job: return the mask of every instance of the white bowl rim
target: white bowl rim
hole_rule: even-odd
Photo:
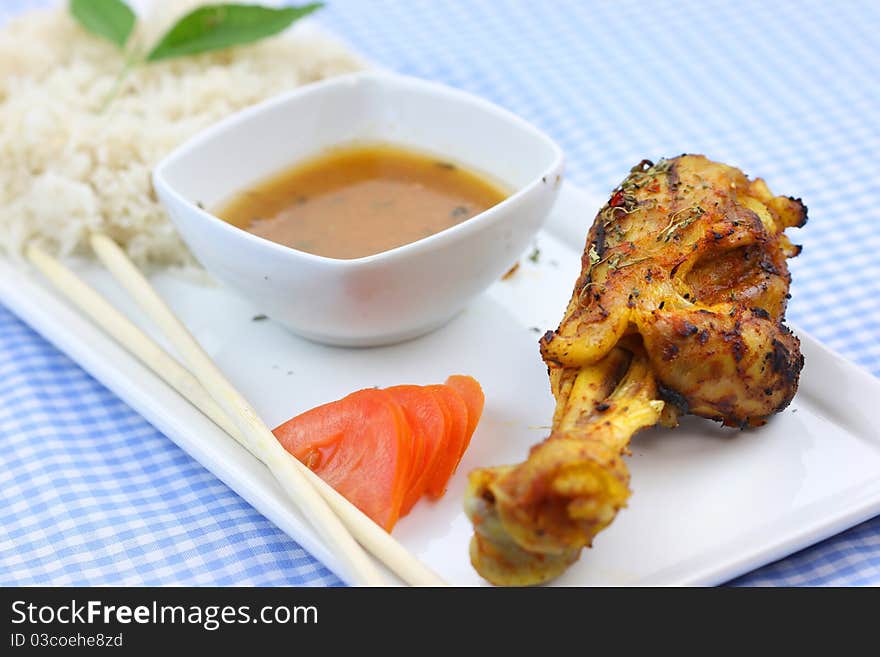
[[[220,230],[231,231],[240,239],[281,254],[301,258],[312,263],[346,267],[370,264],[398,256],[413,255],[436,245],[439,241],[458,236],[464,236],[492,220],[541,184],[558,185],[561,180],[549,180],[556,170],[561,178],[565,154],[555,141],[535,126],[508,110],[479,96],[436,82],[382,70],[369,70],[345,74],[306,84],[240,110],[203,129],[178,146],[155,166],[152,173],[153,184],[186,205],[200,217],[209,222],[217,222]],[[232,126],[300,96],[319,92],[326,87],[356,83],[369,80],[398,83],[436,92],[471,103],[481,110],[495,115],[537,138],[549,147],[552,157],[550,163],[534,178],[497,204],[460,223],[415,241],[381,252],[357,258],[345,259],[319,255],[293,248],[259,236],[226,222],[184,196],[165,178],[165,170],[203,144],[216,138]],[[484,171],[488,175],[493,176],[492,171]]]

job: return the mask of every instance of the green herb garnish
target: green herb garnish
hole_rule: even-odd
[[[70,11],[74,18],[87,30],[110,41],[119,47],[123,49],[136,23],[136,15],[126,3],[121,0],[70,0]]]
[[[280,33],[297,20],[321,8],[324,4],[319,2],[295,7],[274,8],[240,4],[215,4],[198,7],[178,20],[148,52],[138,44],[129,43],[136,24],[136,15],[123,0],[70,0],[69,6],[71,14],[86,30],[111,42],[125,52],[124,66],[103,106],[102,111],[120,90],[123,82],[132,69],[138,65],[229,48],[233,46],[251,43]]]
[[[144,60],[148,62],[208,52],[254,42],[281,32],[297,20],[321,8],[322,3],[312,3],[297,7],[271,8],[252,5],[226,4],[209,5],[197,8],[179,20],[149,53]]]

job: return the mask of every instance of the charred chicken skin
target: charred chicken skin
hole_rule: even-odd
[[[741,171],[695,154],[653,163],[647,160],[634,167],[597,216],[587,238],[581,273],[560,326],[540,339],[556,405],[550,437],[532,448],[526,463],[483,469],[471,473],[464,506],[476,529],[470,547],[472,564],[488,581],[503,585],[538,584],[560,575],[613,519],[629,498],[629,474],[623,459],[633,433],[659,423],[674,428],[679,415],[689,413],[741,428],[759,426],[793,400],[803,362],[798,340],[783,324],[790,280],[786,260],[800,251],[782,231],[806,222],[806,207],[797,199],[773,195],[762,179],[749,180]]]

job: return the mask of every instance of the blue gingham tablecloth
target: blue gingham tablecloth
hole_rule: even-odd
[[[876,0],[832,2],[690,0],[672,3],[499,0],[331,0],[317,20],[374,61],[398,71],[444,82],[487,97],[541,127],[565,147],[569,179],[603,196],[640,160],[697,151],[764,177],[775,191],[801,196],[810,207],[810,224],[795,237],[806,249],[792,264],[794,280],[789,320],[876,375],[880,375],[880,181],[876,160],[880,149],[880,4]],[[336,577],[202,467],[0,305],[0,584],[337,585]],[[747,585],[880,584],[880,517],[735,581]],[[2,0],[0,18],[43,3],[39,0]]]

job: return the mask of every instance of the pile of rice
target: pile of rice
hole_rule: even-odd
[[[133,259],[141,265],[191,265],[191,256],[172,228],[149,182],[152,167],[165,155],[196,132],[232,112],[302,84],[361,68],[363,64],[340,44],[304,26],[256,44],[138,67],[128,78],[118,97],[102,112],[102,107],[123,65],[123,56],[113,45],[86,32],[62,9],[25,14],[0,29],[0,249],[15,257],[31,239],[59,254],[86,253],[89,232],[103,230],[125,247]],[[153,3],[152,14],[141,18],[137,37],[152,44],[174,18],[199,2],[166,1]]]

